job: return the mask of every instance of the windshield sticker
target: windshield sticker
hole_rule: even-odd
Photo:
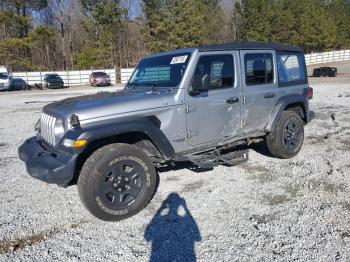
[[[176,64],[185,63],[187,59],[188,55],[183,55],[185,56],[181,56],[173,57],[170,64]]]

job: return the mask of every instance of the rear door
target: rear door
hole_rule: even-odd
[[[275,50],[242,50],[240,52],[242,80],[243,102],[242,108],[243,114],[243,127],[245,132],[259,131],[264,129],[275,106],[277,101],[281,95],[278,86]]]
[[[225,52],[218,52],[200,53],[193,74],[201,74],[210,76],[210,89],[197,95],[190,95],[188,91],[186,96],[187,116],[187,123],[188,141],[190,145],[198,145],[221,140],[232,137],[240,131],[241,125],[241,94],[237,70],[239,62],[238,52],[229,51]]]

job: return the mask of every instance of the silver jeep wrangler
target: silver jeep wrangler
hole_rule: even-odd
[[[124,90],[66,99],[45,106],[36,128],[37,135],[25,141],[19,148],[19,157],[26,163],[27,171],[32,177],[64,187],[77,183],[80,199],[94,216],[107,221],[114,221],[128,218],[141,210],[149,203],[157,188],[157,169],[163,166],[171,166],[179,162],[187,162],[197,169],[208,169],[220,164],[235,165],[248,159],[248,147],[251,143],[264,142],[272,156],[284,159],[294,157],[301,149],[304,137],[304,125],[313,119],[314,113],[309,110],[309,100],[314,94],[308,83],[304,55],[301,48],[272,43],[236,43],[175,50],[156,54],[143,58],[134,71]]]

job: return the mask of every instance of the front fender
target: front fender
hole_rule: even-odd
[[[175,152],[172,146],[167,138],[156,123],[149,117],[127,117],[114,120],[109,120],[99,121],[92,124],[87,125],[77,129],[69,130],[63,138],[74,140],[81,139],[86,139],[90,143],[99,139],[105,138],[121,134],[132,132],[139,132],[143,133],[148,136],[155,145],[162,155],[165,160],[170,160],[175,156]]]

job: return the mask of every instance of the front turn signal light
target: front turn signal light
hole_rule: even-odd
[[[85,147],[83,146],[87,145],[87,142],[89,142],[85,139],[72,140],[68,139],[64,139],[63,144],[65,147],[74,148],[80,148]]]
[[[87,140],[85,139],[80,139],[76,140],[73,144],[73,148],[79,148],[83,147],[87,144]]]

